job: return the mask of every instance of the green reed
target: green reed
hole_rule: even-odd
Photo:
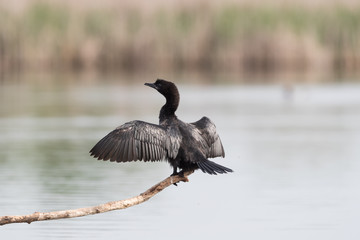
[[[20,14],[13,14],[5,9],[0,9],[0,71],[24,69],[62,69],[133,70],[153,68],[170,69],[230,70],[235,71],[251,70],[258,71],[288,68],[295,69],[300,65],[305,70],[315,61],[326,62],[324,70],[333,69],[340,71],[353,71],[360,67],[360,7],[351,8],[339,6],[312,9],[303,7],[277,7],[265,6],[251,7],[232,5],[225,5],[219,8],[208,6],[183,7],[175,9],[160,8],[150,13],[135,8],[117,9],[92,9],[74,10],[65,5],[42,2],[34,2]]]

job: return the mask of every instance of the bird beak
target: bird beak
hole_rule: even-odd
[[[151,87],[155,89],[157,89],[157,86],[153,83],[145,83],[144,85]]]

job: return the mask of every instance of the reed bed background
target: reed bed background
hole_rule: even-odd
[[[313,7],[297,5],[242,5],[230,2],[219,5],[204,2],[188,5],[181,5],[170,8],[160,4],[149,10],[128,5],[116,8],[110,6],[98,8],[74,7],[68,4],[55,1],[32,1],[17,12],[12,10],[0,4],[0,71],[5,72],[29,70],[71,70],[128,71],[128,72],[153,69],[164,70],[226,71],[237,72],[308,71],[319,71],[339,73],[358,72],[360,65],[360,7],[345,5],[322,5]]]

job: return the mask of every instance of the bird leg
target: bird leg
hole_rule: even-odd
[[[173,176],[178,175],[177,168],[175,165],[173,168],[173,173],[169,176]]]
[[[173,172],[170,176],[172,181],[172,176],[178,175],[177,168],[175,165],[173,168]],[[173,185],[177,186],[177,183],[173,183]]]

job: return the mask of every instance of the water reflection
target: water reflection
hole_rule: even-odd
[[[294,86],[291,101],[284,97],[281,86],[217,86],[179,85],[182,96],[178,114],[184,121],[194,121],[206,114],[216,123],[226,149],[226,158],[217,160],[234,169],[236,173],[222,176],[208,176],[199,172],[190,177],[190,183],[169,188],[148,202],[126,210],[76,219],[4,226],[0,232],[1,237],[40,239],[80,238],[95,239],[107,237],[113,239],[119,237],[137,239],[154,236],[159,239],[186,239],[191,232],[192,238],[216,239],[220,237],[230,239],[338,239],[342,238],[351,239],[359,233],[356,223],[360,220],[359,200],[360,140],[360,85],[350,84],[315,86]],[[99,82],[90,84],[50,84],[44,87],[40,84],[20,85],[2,84],[1,89],[0,122],[0,178],[1,184],[0,215],[28,214],[34,211],[49,211],[88,206],[133,196],[141,192],[171,173],[169,166],[165,163],[137,163],[119,164],[97,161],[88,155],[88,150],[106,133],[123,122],[135,119],[157,122],[157,113],[164,100],[140,84],[131,86]]]

